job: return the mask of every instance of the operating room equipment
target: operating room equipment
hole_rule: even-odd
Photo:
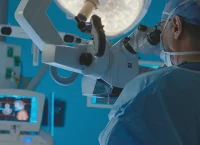
[[[26,33],[21,27],[17,26],[10,25],[6,24],[0,24],[0,36],[9,37],[11,37],[23,39],[30,39],[28,35]],[[72,34],[67,33],[63,32],[59,32],[60,37],[62,38],[65,43],[78,43],[87,44],[91,42],[91,40],[84,39]]]
[[[8,1],[4,0],[1,0],[0,3],[0,24],[5,24],[7,20],[6,16],[7,18],[7,15],[8,10],[7,9],[8,5]],[[5,38],[0,36],[0,41],[1,41],[5,42]]]
[[[145,15],[146,14],[151,3],[151,0],[126,0],[128,1],[122,0],[54,0],[58,5],[66,14],[69,19],[69,17],[73,18],[76,17],[80,20],[83,21],[89,21],[92,15],[97,15],[102,18],[102,23],[103,23],[106,36],[113,39],[121,36],[132,30],[142,19]]]
[[[0,36],[5,37],[11,37],[23,39],[31,39],[28,36],[21,27],[17,26],[15,26],[4,24],[0,24]],[[92,41],[80,38],[77,36],[70,34],[62,32],[59,32],[60,37],[61,36],[65,43],[74,44],[78,43],[87,44],[91,42]],[[34,66],[38,66],[39,56],[40,51],[39,50],[35,44],[33,42],[32,48],[33,60],[33,64]]]
[[[0,42],[0,52],[1,50],[0,57],[1,58],[0,65],[0,78],[1,80],[0,85],[0,89],[22,89],[35,90],[35,89],[38,85],[48,70],[49,66],[45,64],[42,64],[42,65],[35,77],[28,83],[26,84],[24,79],[27,78],[23,76],[23,69],[24,69],[22,60],[21,59],[21,47],[16,45],[10,44],[4,42]]]
[[[8,89],[4,89],[6,90],[0,90],[0,96],[1,110],[6,109],[12,111],[6,111],[6,114],[4,111],[0,111],[0,145],[25,145],[23,144],[37,145],[41,144],[48,145],[53,145],[53,141],[52,136],[48,133],[40,129],[41,123],[44,104],[45,96],[42,94],[30,91],[22,90]],[[18,107],[20,106],[15,104],[20,102],[19,101],[23,102],[23,107]],[[4,105],[6,106],[4,109]],[[15,107],[18,106],[17,108]]]
[[[8,44],[4,42],[0,42],[0,52],[1,50],[0,57],[1,58],[0,65],[0,87],[1,89],[10,88],[18,88],[20,83],[21,73],[22,69],[21,60],[21,47],[16,45]]]
[[[137,53],[144,48],[152,48],[153,52],[157,50],[160,39],[160,31],[156,29],[150,28],[142,25],[134,32],[128,37],[119,41],[118,43],[113,46],[107,41],[103,28],[103,24],[101,22],[101,18],[96,15],[92,16],[89,23],[77,20],[86,28],[91,35],[93,39],[93,43],[87,44],[78,44],[73,47],[65,46],[64,42],[50,20],[46,14],[46,10],[50,4],[52,0],[47,0],[43,1],[39,0],[22,0],[16,11],[15,15],[16,19],[22,28],[33,41],[40,50],[42,50],[42,62],[55,67],[60,68],[84,75],[82,82],[82,86],[87,87],[85,90],[83,87],[83,91],[87,90],[87,92],[91,92],[94,86],[89,87],[88,82],[94,82],[89,84],[94,84],[98,79],[103,80],[106,84],[110,85],[112,89],[111,95],[113,91],[115,96],[119,95],[124,87],[128,82],[134,78],[139,75],[138,57]],[[82,94],[86,94],[84,91]],[[90,91],[88,90],[90,87]]]
[[[146,49],[143,47],[145,43],[148,43],[148,41],[142,41],[145,40],[147,36],[143,34],[146,34],[144,33],[138,33],[141,32],[137,29],[134,33],[134,34],[130,35],[130,37],[126,37],[123,43],[130,51],[132,46],[134,48],[133,44],[137,44],[136,43],[132,41],[136,41],[135,37],[140,38],[138,46],[141,46],[141,49],[138,48],[134,51],[147,54],[152,52],[157,48],[153,47],[148,49]],[[21,27],[14,26],[8,25],[0,25],[0,35],[7,37],[11,37],[25,39],[30,39]],[[76,43],[80,42],[83,45],[88,44],[92,44],[92,42],[91,40],[81,39],[78,37],[71,34],[63,33],[65,32],[59,32],[60,35],[66,43],[71,43],[76,42]],[[39,82],[46,71],[47,66],[42,66],[39,72],[31,83],[29,84],[28,89],[32,88],[31,90],[36,87],[38,83],[36,82]],[[143,65],[148,66],[153,64],[156,66],[162,66],[162,63],[160,62],[155,62],[145,61],[139,60],[139,64],[143,66]],[[32,62],[38,62],[38,49],[35,45],[34,42],[32,48],[33,50],[31,51],[35,51],[36,55],[33,55],[33,59],[35,59],[36,60]],[[141,25],[139,29],[146,31],[145,30],[145,29],[149,29],[148,31],[153,31],[153,29],[151,30],[151,29]],[[92,92],[88,92],[85,90],[83,94],[83,95],[90,96]],[[101,96],[105,96],[106,95],[101,93]],[[97,83],[95,79],[94,82],[96,82]],[[54,76],[54,73],[50,73],[53,74]],[[130,41],[127,40],[129,39]],[[130,38],[131,36],[131,40]]]
[[[15,26],[10,25],[0,24],[0,36],[9,37],[19,38],[24,39],[30,39],[26,33],[25,33],[21,27]],[[62,37],[63,41],[67,44],[74,44],[72,45],[79,44],[89,44],[93,42],[90,40],[82,39],[77,36],[70,34],[62,32],[59,32],[60,37]],[[76,79],[77,78],[77,74],[72,74],[72,76],[65,79],[57,74],[56,70],[55,68],[51,68],[50,71],[50,73],[53,79],[58,83],[62,85],[69,85],[73,83]],[[39,59],[39,55],[40,51],[34,43],[33,42],[32,49],[33,59],[33,63],[34,67],[36,65],[37,67]],[[45,73],[43,68],[45,67],[44,65],[41,69],[40,74],[42,73],[43,74]],[[37,77],[38,82],[41,78],[42,77]],[[33,82],[36,84],[39,84],[35,82]],[[43,75],[38,75],[41,76]]]

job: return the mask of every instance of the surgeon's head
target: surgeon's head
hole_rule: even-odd
[[[177,64],[181,62],[181,61],[185,61],[184,58],[190,58],[192,59],[198,55],[199,59],[200,49],[200,0],[168,0],[168,2],[166,5],[162,15],[162,20],[160,24],[162,32],[161,38],[162,40],[162,45],[165,52],[170,52],[171,57],[172,63]],[[190,53],[194,51],[194,54]],[[195,52],[199,51],[199,55],[198,53]]]

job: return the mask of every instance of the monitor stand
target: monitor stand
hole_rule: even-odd
[[[20,130],[20,126],[14,126],[16,125],[12,126],[10,130],[8,131],[0,131],[0,145],[26,145],[24,144],[33,145],[41,145],[39,144],[46,145],[53,145],[53,140],[52,136],[48,133],[44,132],[46,131],[41,130],[37,133],[29,132],[21,132]]]

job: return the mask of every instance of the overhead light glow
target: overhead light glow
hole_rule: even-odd
[[[120,35],[122,35],[126,33],[135,27],[144,16],[146,13],[149,6],[151,2],[151,0],[98,0],[100,4],[96,10],[94,10],[92,14],[95,14],[101,17],[103,25],[105,26],[104,29],[108,37],[116,37]],[[86,0],[55,0],[58,5],[66,12],[68,16],[72,17],[77,16],[79,12],[82,8]],[[94,0],[89,0],[92,1]]]

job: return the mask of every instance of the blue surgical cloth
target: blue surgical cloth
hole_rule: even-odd
[[[140,75],[127,84],[114,106],[109,115],[109,122],[105,129],[101,134],[99,138],[100,145],[200,145],[200,76],[200,72],[195,70],[182,67],[173,66],[171,67],[161,69]]]
[[[166,5],[162,15],[162,20],[167,20],[169,16],[171,17],[175,16],[176,15],[182,16],[185,22],[196,25],[200,25],[200,0],[168,0],[168,3]],[[170,15],[171,13],[171,16]]]

